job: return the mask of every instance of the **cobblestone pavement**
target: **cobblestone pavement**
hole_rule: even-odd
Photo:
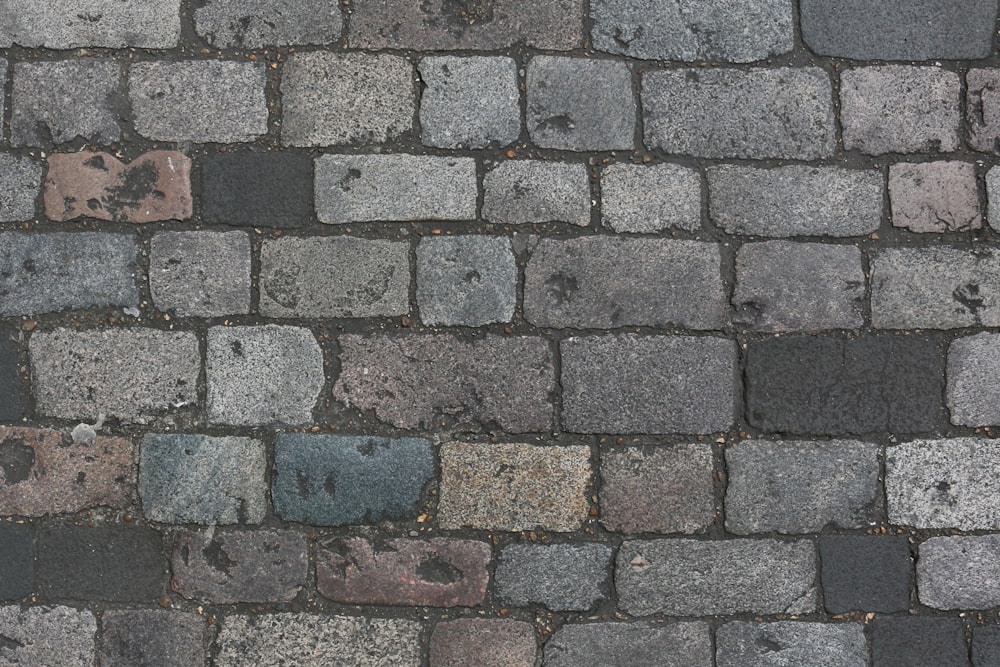
[[[991,209],[1000,203],[1000,67],[993,0],[0,0],[3,129],[0,186],[0,665],[56,667],[293,665],[575,667],[1000,666],[1000,279],[1000,247]]]

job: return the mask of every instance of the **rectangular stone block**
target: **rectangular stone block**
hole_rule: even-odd
[[[777,158],[809,160],[833,156],[836,141],[830,78],[823,69],[807,67],[803,68],[756,68],[748,70],[723,69],[711,70],[659,70],[647,72],[642,76],[642,97],[646,147],[662,149],[669,153],[708,158],[743,158],[756,159]]]
[[[966,75],[967,90],[966,105],[966,121],[969,127],[968,144],[973,150],[995,154],[1000,153],[1000,95],[1000,69],[970,69]]]
[[[985,609],[1000,606],[1000,534],[976,536],[951,536],[930,538],[920,544],[916,570],[918,596],[921,604],[938,609],[951,610]]]
[[[98,664],[102,667],[135,667],[136,656],[160,667],[205,667],[205,648],[208,625],[205,618],[199,614],[158,609],[140,610],[105,610],[101,616],[101,646],[98,652]]]
[[[982,626],[975,626],[973,630],[970,653],[974,667],[985,667],[1000,662],[1000,626],[994,624]]]
[[[924,163],[898,163],[890,166],[889,177],[889,187],[891,202],[892,224],[919,233],[941,233],[965,231],[981,228],[983,223],[979,202],[979,190],[975,165],[969,162],[949,161],[936,161]]]
[[[617,232],[640,233],[653,233],[672,228],[696,231],[701,228],[701,205],[702,192],[701,177],[697,170],[679,165],[666,163],[648,166],[620,163],[606,166],[601,173],[601,215],[604,225]]]
[[[541,605],[551,610],[564,611],[589,611],[609,596],[609,583],[613,551],[608,545],[590,542],[561,544],[510,544],[500,551],[495,577],[497,595],[504,604],[516,607]]]
[[[171,312],[178,316],[209,317],[249,313],[251,303],[251,245],[249,236],[242,232],[215,232],[200,230],[187,232],[162,232],[155,235],[150,242],[149,267],[150,288],[154,304],[158,310]]]
[[[247,227],[265,227],[296,228],[308,225],[313,213],[313,158],[307,155],[278,152],[227,152],[207,155],[201,162],[201,211],[204,222]]]
[[[15,222],[31,220],[35,217],[35,203],[41,188],[43,169],[41,161],[32,157],[4,153],[0,155],[0,222]],[[5,71],[4,67],[0,66],[0,71]]]
[[[965,637],[965,626],[959,618],[899,615],[877,617],[871,627],[871,636],[873,664],[888,667],[907,667],[911,665],[954,665],[958,667],[969,667],[969,653]]]
[[[786,665],[808,665],[816,667],[868,667],[868,644],[862,623],[822,623],[788,622],[756,623],[738,621],[725,624],[716,631],[716,666],[721,667],[782,667]]]
[[[479,326],[499,322],[509,322],[513,317],[517,303],[518,267],[510,239],[506,237],[469,236],[426,237],[421,240],[417,248],[416,296],[422,322],[432,326]]]
[[[563,427],[574,433],[710,433],[727,430],[734,420],[736,349],[733,341],[713,337],[647,336],[625,334],[563,339],[560,345],[562,355]]]
[[[953,424],[973,427],[1000,424],[1000,388],[995,379],[1000,376],[1000,335],[983,333],[952,340],[948,350],[946,400]]]
[[[95,639],[97,623],[92,611],[75,609],[63,606],[43,606],[25,607],[11,605],[0,607],[0,634],[5,640],[0,649],[0,660],[9,665],[58,665],[62,667],[92,667],[94,663]]]
[[[42,3],[31,0],[6,0],[4,8],[6,19],[0,23],[0,46],[5,48],[16,45],[28,48],[69,49],[79,47],[170,49],[177,45],[181,33],[180,0],[84,0],[48,0]]]
[[[267,0],[210,0],[194,10],[195,32],[213,46],[220,49],[229,48],[258,49],[271,46],[314,44],[323,45],[338,43],[341,35],[343,19],[339,5],[324,0],[286,0],[279,5]]]
[[[22,377],[20,359],[20,333],[9,327],[0,325],[0,419],[13,421],[21,419],[27,400],[27,387]]]
[[[16,600],[26,597],[34,591],[33,542],[33,532],[27,525],[0,524],[0,600]]]
[[[549,667],[604,667],[611,664],[634,665],[657,665],[661,667],[710,667],[714,665],[712,644],[708,624],[700,622],[665,623],[660,621],[579,623],[565,623],[545,643],[544,664]]]
[[[429,655],[431,667],[465,667],[472,664],[481,667],[535,667],[537,650],[534,626],[528,623],[511,619],[477,618],[460,618],[455,620],[438,622],[435,626],[430,638]]]
[[[482,214],[484,219],[499,224],[514,224],[554,222],[564,222],[580,226],[588,226],[591,218],[591,198],[587,170],[584,164],[561,163],[527,160],[511,160],[489,165],[483,179],[484,197]]]
[[[902,535],[820,535],[819,544],[825,609],[834,615],[850,612],[906,612],[909,608],[913,577],[913,563],[907,538]]]

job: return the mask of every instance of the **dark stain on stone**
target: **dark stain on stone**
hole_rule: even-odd
[[[101,203],[98,199],[94,198],[90,198],[87,202],[88,208],[93,211],[100,211],[103,207]]]
[[[5,483],[9,485],[18,483],[27,480],[35,462],[35,450],[31,447],[26,445],[23,438],[12,438],[0,443],[0,467],[4,474]]]
[[[230,558],[219,541],[214,540],[201,550],[207,564],[217,570],[226,574],[229,574],[232,567],[237,563]]]
[[[336,496],[336,480],[332,474],[327,474],[324,480],[324,489],[327,494],[331,496]]]
[[[345,192],[349,192],[351,188],[350,184],[352,180],[357,180],[361,178],[361,171],[355,168],[349,168],[346,173],[339,182],[340,188]]]
[[[16,650],[24,647],[25,644],[15,639],[0,633],[0,649]]]
[[[190,551],[189,547],[186,545],[181,548],[180,553],[181,558],[185,566],[189,566],[189,561]]]
[[[765,653],[779,652],[783,650],[783,646],[766,635],[761,635],[756,640],[757,645],[761,647],[761,653],[767,654]]]
[[[464,282],[469,283],[477,282],[481,282],[482,277],[480,273],[475,270],[471,270],[466,273],[463,277]]]
[[[415,569],[415,574],[424,581],[444,585],[448,585],[456,583],[464,579],[464,573],[458,568],[435,555],[422,561]]]
[[[118,222],[126,217],[122,212],[126,209],[138,209],[145,198],[151,196],[159,179],[159,170],[153,162],[144,162],[136,166],[128,168],[124,173],[121,184],[107,188],[107,209]]]
[[[81,471],[82,472],[78,472],[76,479],[76,483],[81,485],[85,484],[86,478],[86,473]]]
[[[550,276],[544,281],[547,288],[546,295],[558,305],[562,305],[570,301],[579,288],[578,281],[572,276],[560,272]]]
[[[235,356],[243,357],[244,355],[242,344],[240,341],[236,340],[230,343],[230,347],[232,351]]]
[[[311,495],[311,493],[308,475],[301,471],[296,471],[296,479],[299,495],[303,500],[308,500]]]
[[[951,488],[951,484],[946,481],[941,481],[935,484],[935,488],[940,492],[945,493],[949,492]]]
[[[952,295],[954,300],[964,306],[967,310],[973,314],[977,314],[984,304],[984,300],[980,295],[980,288],[978,284],[970,283],[959,287],[954,290]]]
[[[36,274],[37,270],[34,260],[30,259],[25,259],[22,266],[25,272],[32,274]]]
[[[544,119],[538,124],[536,129],[544,131],[554,131],[567,133],[573,130],[575,126],[574,122],[571,116],[567,114],[561,114]]]
[[[108,170],[103,156],[99,155],[95,155],[84,162],[84,165],[107,172]]]

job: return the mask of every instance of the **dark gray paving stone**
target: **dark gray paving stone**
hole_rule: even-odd
[[[941,667],[968,667],[970,662],[963,626],[959,619],[947,617],[877,616],[871,625],[871,637],[873,664],[877,667],[911,667],[918,665]]]
[[[210,0],[194,10],[195,31],[209,43],[218,48],[239,48],[256,49],[269,46],[313,44],[322,45],[338,43],[341,35],[343,19],[339,5],[324,0],[293,0],[278,4],[265,0]]]
[[[517,607],[540,605],[552,610],[586,611],[592,609],[608,595],[608,583],[613,552],[609,546],[596,543],[561,544],[514,544],[503,548],[500,552],[495,577],[495,583],[498,596],[506,604]]]
[[[868,667],[868,646],[864,631],[864,625],[860,623],[824,623],[782,622],[766,623],[732,622],[721,626],[716,633],[716,666],[721,667],[791,667],[797,665],[808,665],[818,667]]]
[[[0,420],[9,421],[19,420],[22,416],[27,398],[27,391],[20,372],[18,334],[14,329],[6,326],[0,326]]]
[[[657,665],[661,667],[711,667],[713,652],[709,626],[701,622],[666,623],[658,621],[623,623],[606,622],[594,623],[567,623],[557,630],[545,644],[544,663],[547,667],[606,667],[610,665]]]
[[[466,667],[471,664],[480,667],[535,667],[537,651],[534,626],[526,622],[510,619],[478,618],[462,618],[437,623],[431,635],[429,649],[429,667]]]
[[[975,166],[972,162],[949,161],[937,161],[924,163],[900,163],[889,166],[889,188],[891,201],[892,223],[895,227],[902,227],[918,233],[941,233],[973,230],[982,228],[983,220],[979,204],[979,189]]]
[[[507,224],[540,223],[553,221],[585,226],[590,223],[591,199],[587,170],[583,164],[562,163],[532,160],[510,160],[486,165],[487,171],[483,178],[484,197],[482,215],[484,219],[494,223]]]
[[[648,166],[619,163],[604,168],[601,174],[601,213],[603,224],[618,232],[641,233],[653,233],[669,228],[674,228],[695,231],[701,228],[701,177],[697,170],[679,165],[665,163]]]
[[[43,169],[41,162],[35,158],[4,153],[0,155],[0,222],[14,222],[34,219],[36,201],[41,188]],[[6,68],[0,66],[0,72]]]
[[[313,190],[313,160],[305,155],[274,152],[251,153],[250,152],[211,154],[201,161],[202,215],[205,222],[240,226],[293,228],[308,225],[312,214]]]
[[[30,595],[34,589],[33,540],[32,530],[27,526],[12,524],[0,524],[0,600],[16,600]]]
[[[208,626],[205,617],[192,613],[148,609],[144,610],[105,610],[101,616],[102,638],[98,658],[101,667],[203,667],[205,663],[205,637]]]
[[[467,326],[474,327],[497,322],[507,322],[512,319],[517,301],[518,271],[510,240],[506,237],[458,236],[454,237],[424,237],[417,248],[417,299],[422,322],[432,326]]]
[[[971,647],[971,656],[974,667],[992,667],[1000,663],[1000,626],[995,625],[977,626],[973,627]]]
[[[1000,534],[975,536],[951,536],[930,538],[919,545],[916,574],[918,596],[921,603],[927,606],[945,610],[968,609],[985,609],[1000,606]]]
[[[1000,69],[970,69],[966,75],[967,90],[966,121],[969,125],[968,144],[973,150],[995,154],[1000,153],[1000,96],[996,93],[1000,92]]]
[[[943,356],[934,338],[909,336],[904,338],[885,335],[851,339],[794,336],[751,342],[748,348],[745,374],[748,421],[756,428],[773,433],[856,434],[886,431],[897,433],[915,433],[937,429],[943,420]]]
[[[0,634],[5,640],[0,649],[0,662],[7,665],[43,666],[56,665],[63,667],[93,667],[97,624],[93,612],[62,606],[46,606],[24,607],[12,605],[0,607]]]
[[[85,4],[75,0],[49,0],[43,3],[32,0],[8,0],[4,6],[5,19],[0,22],[0,46],[9,47],[14,44],[29,48],[67,49],[79,47],[88,47],[168,49],[177,45],[181,33],[180,0],[165,0],[154,2],[139,0],[89,0]]]
[[[209,317],[249,313],[251,303],[251,244],[248,234],[241,232],[213,232],[200,230],[192,232],[164,232],[156,234],[150,242],[149,271],[150,288],[154,303],[158,310],[171,312],[180,316]]]
[[[954,339],[950,345],[948,352],[946,400],[953,424],[973,427],[1000,424],[1000,389],[995,381],[1000,374],[1000,335],[985,333]]]
[[[275,512],[285,520],[321,525],[345,525],[411,519],[425,486],[435,474],[435,457],[430,442],[420,438],[391,438],[280,433],[276,437],[272,492]]]
[[[988,57],[992,51],[994,26],[997,16],[997,4],[989,0],[960,0],[946,4],[932,0],[849,0],[832,3],[825,0],[803,0],[800,7],[803,39],[815,54],[863,60],[892,60],[975,59]]]
[[[818,539],[825,608],[831,614],[854,612],[905,612],[909,607],[913,576],[913,565],[906,536],[831,535],[823,535]]]

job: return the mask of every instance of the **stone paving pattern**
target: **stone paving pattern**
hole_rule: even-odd
[[[482,667],[1000,666],[1000,141],[1000,66],[996,0],[15,0],[0,0],[0,353],[0,665],[220,667],[243,665]]]

